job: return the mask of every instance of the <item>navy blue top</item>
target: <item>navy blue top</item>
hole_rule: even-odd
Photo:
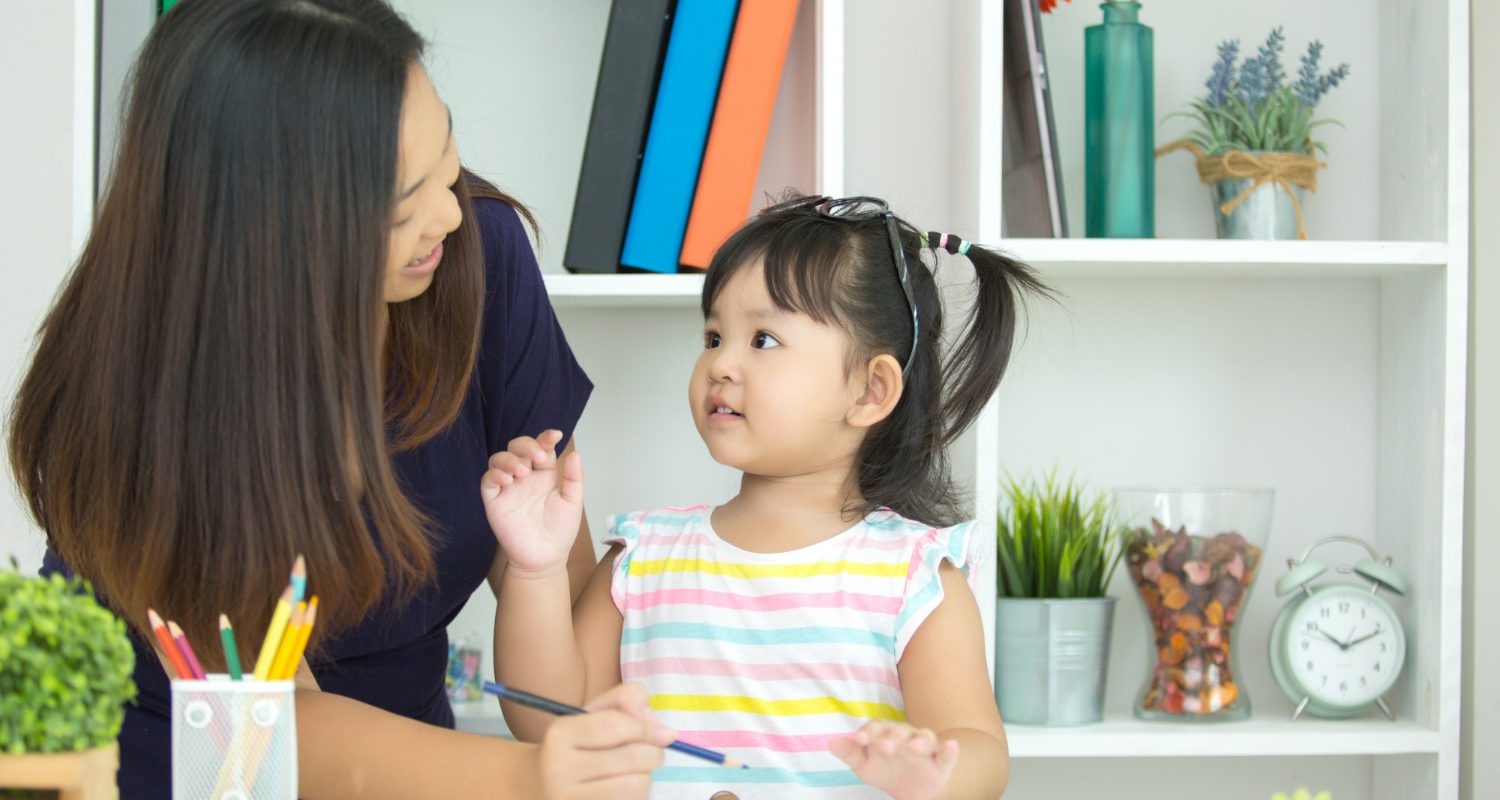
[[[321,660],[310,664],[321,688],[416,720],[451,728],[455,720],[444,691],[448,626],[488,575],[498,549],[480,501],[479,482],[491,453],[502,450],[510,439],[556,427],[569,439],[593,387],[569,348],[547,297],[538,265],[516,210],[498,200],[476,198],[474,211],[482,234],[486,279],[486,301],[475,378],[457,419],[440,436],[395,457],[397,475],[411,500],[433,520],[437,530],[436,581],[418,600],[400,608],[385,600],[360,624],[328,643]],[[150,644],[132,633],[136,662],[137,704],[127,704],[120,739],[119,784],[123,800],[167,797],[171,790],[168,680]],[[67,567],[48,551],[42,572],[67,571]]]

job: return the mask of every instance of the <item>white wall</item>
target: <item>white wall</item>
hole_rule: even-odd
[[[47,2],[6,3],[6,24],[0,27],[0,75],[8,76],[0,86],[0,106],[7,124],[0,125],[0,174],[5,176],[0,195],[0,237],[7,251],[4,291],[0,293],[0,399],[8,412],[20,375],[28,361],[35,330],[84,238],[92,209],[95,0],[51,0]],[[20,502],[7,467],[0,479],[0,566],[15,554],[24,571],[38,566],[43,549],[42,539]]]
[[[1472,224],[1468,473],[1464,683],[1462,796],[1471,800],[1500,797],[1500,761],[1493,756],[1500,752],[1500,688],[1495,684],[1496,664],[1500,659],[1500,625],[1493,613],[1500,604],[1500,587],[1493,579],[1493,569],[1500,565],[1500,493],[1494,490],[1500,475],[1500,327],[1500,238],[1491,222],[1500,211],[1500,159],[1493,147],[1500,138],[1500,103],[1487,79],[1500,71],[1500,54],[1484,44],[1500,36],[1500,4],[1478,0],[1472,4],[1471,33],[1474,81],[1472,131]]]

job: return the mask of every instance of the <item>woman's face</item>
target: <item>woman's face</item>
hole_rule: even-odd
[[[442,259],[442,241],[459,226],[463,214],[452,188],[459,178],[460,168],[448,109],[438,96],[424,69],[414,64],[409,71],[400,124],[396,195],[389,240],[389,253],[383,288],[383,300],[389,304],[414,299],[428,289]]]

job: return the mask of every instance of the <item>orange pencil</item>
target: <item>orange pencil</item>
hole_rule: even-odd
[[[171,664],[177,678],[182,679],[190,679],[194,677],[183,656],[179,651],[160,615],[152,609],[148,608],[148,617],[150,625],[161,647]]]
[[[318,605],[318,598],[315,594],[307,604],[307,610],[301,625],[298,630],[297,639],[285,669],[276,679],[289,680],[294,678],[303,658],[310,636],[311,630],[315,622]]]

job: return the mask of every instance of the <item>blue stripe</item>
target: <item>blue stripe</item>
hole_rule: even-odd
[[[721,786],[729,786],[737,784],[796,784],[807,787],[824,788],[861,785],[860,779],[850,770],[840,770],[797,772],[779,768],[756,768],[735,770],[721,767],[660,767],[652,773],[652,781],[659,783],[711,783]]]
[[[771,629],[745,629],[698,623],[680,623],[666,622],[623,630],[621,641],[622,645],[640,644],[653,639],[684,638],[720,641],[738,644],[759,645],[812,644],[842,644],[865,645],[894,650],[893,637],[862,628],[810,627]]]
[[[928,606],[941,599],[942,591],[939,569],[942,561],[949,560],[956,565],[965,563],[968,539],[975,522],[969,521],[954,527],[944,536],[940,537],[941,548],[930,548],[923,555],[924,570],[931,575],[930,581],[907,599],[897,617],[894,629],[899,633],[905,630],[914,614],[928,610]]]

